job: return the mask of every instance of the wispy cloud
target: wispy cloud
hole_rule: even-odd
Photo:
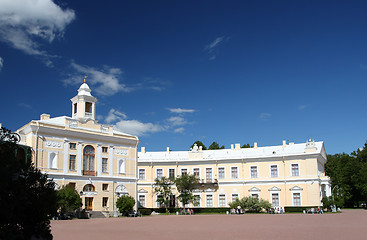
[[[259,117],[260,117],[261,120],[265,121],[269,120],[272,115],[273,114],[267,113],[261,113]]]
[[[106,116],[105,121],[108,123],[115,122],[119,120],[126,119],[127,117],[127,115],[117,110],[113,109],[112,109],[108,112],[110,113]]]
[[[192,113],[196,111],[197,110],[192,109],[188,109],[176,108],[168,108],[168,110],[172,113],[182,114],[185,113]]]
[[[48,66],[52,65],[51,57],[54,57],[42,49],[39,40],[43,40],[49,43],[53,42],[54,39],[63,37],[66,26],[72,22],[75,18],[75,14],[73,10],[69,9],[62,9],[51,0],[0,0],[0,40],[8,44],[14,48],[22,51],[27,54],[41,57]]]
[[[186,125],[187,123],[187,121],[185,120],[186,119],[180,116],[174,116],[167,119],[167,121],[171,124],[169,125],[175,126],[179,126]]]
[[[82,81],[82,77],[86,75],[88,76],[87,83],[92,85],[97,93],[101,95],[110,96],[115,94],[119,92],[129,92],[133,90],[133,88],[129,87],[122,83],[120,81],[122,73],[121,69],[105,66],[101,69],[99,69],[87,66],[83,66],[76,63],[72,62],[70,66],[75,72],[67,78],[62,81],[67,85],[79,85]]]
[[[30,105],[26,103],[20,102],[22,103],[18,103],[18,107],[19,106],[23,108],[32,109],[34,108]]]
[[[215,60],[217,56],[217,49],[220,44],[225,40],[227,39],[228,40],[230,38],[225,38],[225,36],[220,36],[222,37],[218,37],[213,41],[209,44],[204,47],[204,51],[206,51],[209,56],[209,60]]]
[[[163,131],[166,129],[164,127],[159,125],[159,124],[148,123],[144,123],[137,120],[121,120],[115,124],[115,128],[120,131],[123,132],[133,135],[140,136],[148,134]]]
[[[180,127],[182,128],[178,128],[174,130],[174,133],[183,133],[185,129],[186,128]]]
[[[4,59],[0,57],[0,72],[2,69],[4,60],[2,60]]]

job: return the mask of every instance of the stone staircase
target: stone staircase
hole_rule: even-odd
[[[106,218],[108,217],[108,213],[105,213],[101,211],[90,211],[89,213],[89,217],[92,218]]]

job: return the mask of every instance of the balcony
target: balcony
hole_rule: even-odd
[[[198,182],[196,187],[199,188],[218,188],[218,180],[216,179],[199,179],[199,182]]]
[[[83,175],[90,176],[95,176],[95,174],[96,176],[95,171],[83,170]]]

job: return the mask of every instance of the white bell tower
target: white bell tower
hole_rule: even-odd
[[[79,120],[84,122],[90,120],[95,120],[96,113],[96,109],[95,104],[96,106],[97,99],[90,94],[91,90],[87,84],[86,85],[86,81],[84,77],[84,83],[82,84],[78,90],[78,94],[74,97],[71,99],[72,105],[72,118],[75,119]]]

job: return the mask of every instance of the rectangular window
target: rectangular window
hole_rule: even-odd
[[[200,195],[194,195],[193,201],[193,205],[196,207],[200,207]]]
[[[259,195],[257,194],[251,194],[251,197],[254,198],[259,198]]]
[[[69,148],[73,150],[77,149],[76,148],[76,143],[69,143]]]
[[[219,207],[226,207],[226,203],[225,194],[220,194],[219,197]]]
[[[69,155],[69,170],[70,170],[74,171],[75,169],[76,155]]]
[[[108,197],[103,197],[102,202],[102,207],[107,207],[108,203]]]
[[[108,184],[102,184],[102,190],[104,191],[108,191]]]
[[[156,178],[161,179],[163,176],[163,169],[157,169],[156,172]]]
[[[279,206],[279,194],[277,193],[273,193],[272,196],[272,206],[275,207]]]
[[[175,169],[169,169],[169,178],[171,179],[175,179]]]
[[[231,178],[238,178],[238,168],[236,167],[231,167]]]
[[[237,194],[232,194],[231,202],[237,201],[235,200],[238,199],[239,199],[239,195]]]
[[[301,194],[299,193],[293,193],[293,206],[301,206]]]
[[[271,177],[278,177],[278,169],[277,165],[271,165]]]
[[[224,179],[225,177],[225,168],[223,167],[219,167],[218,170],[218,178],[220,179]]]
[[[212,180],[212,168],[206,168],[206,181],[211,182]]]
[[[213,207],[213,195],[206,195],[206,207]]]
[[[292,176],[299,176],[299,165],[297,164],[291,164],[292,174]]]
[[[195,177],[199,179],[200,177],[200,169],[198,168],[194,168],[193,171]]]
[[[145,169],[139,169],[139,180],[145,180]]]
[[[139,201],[140,207],[145,207],[145,195],[139,195],[139,199],[138,197]]]
[[[108,153],[108,147],[102,147],[102,153]]]
[[[258,177],[257,166],[251,166],[251,178],[257,178]]]
[[[104,173],[108,172],[108,158],[102,158],[102,172]]]
[[[181,175],[187,175],[188,174],[188,170],[186,169],[181,169]]]

